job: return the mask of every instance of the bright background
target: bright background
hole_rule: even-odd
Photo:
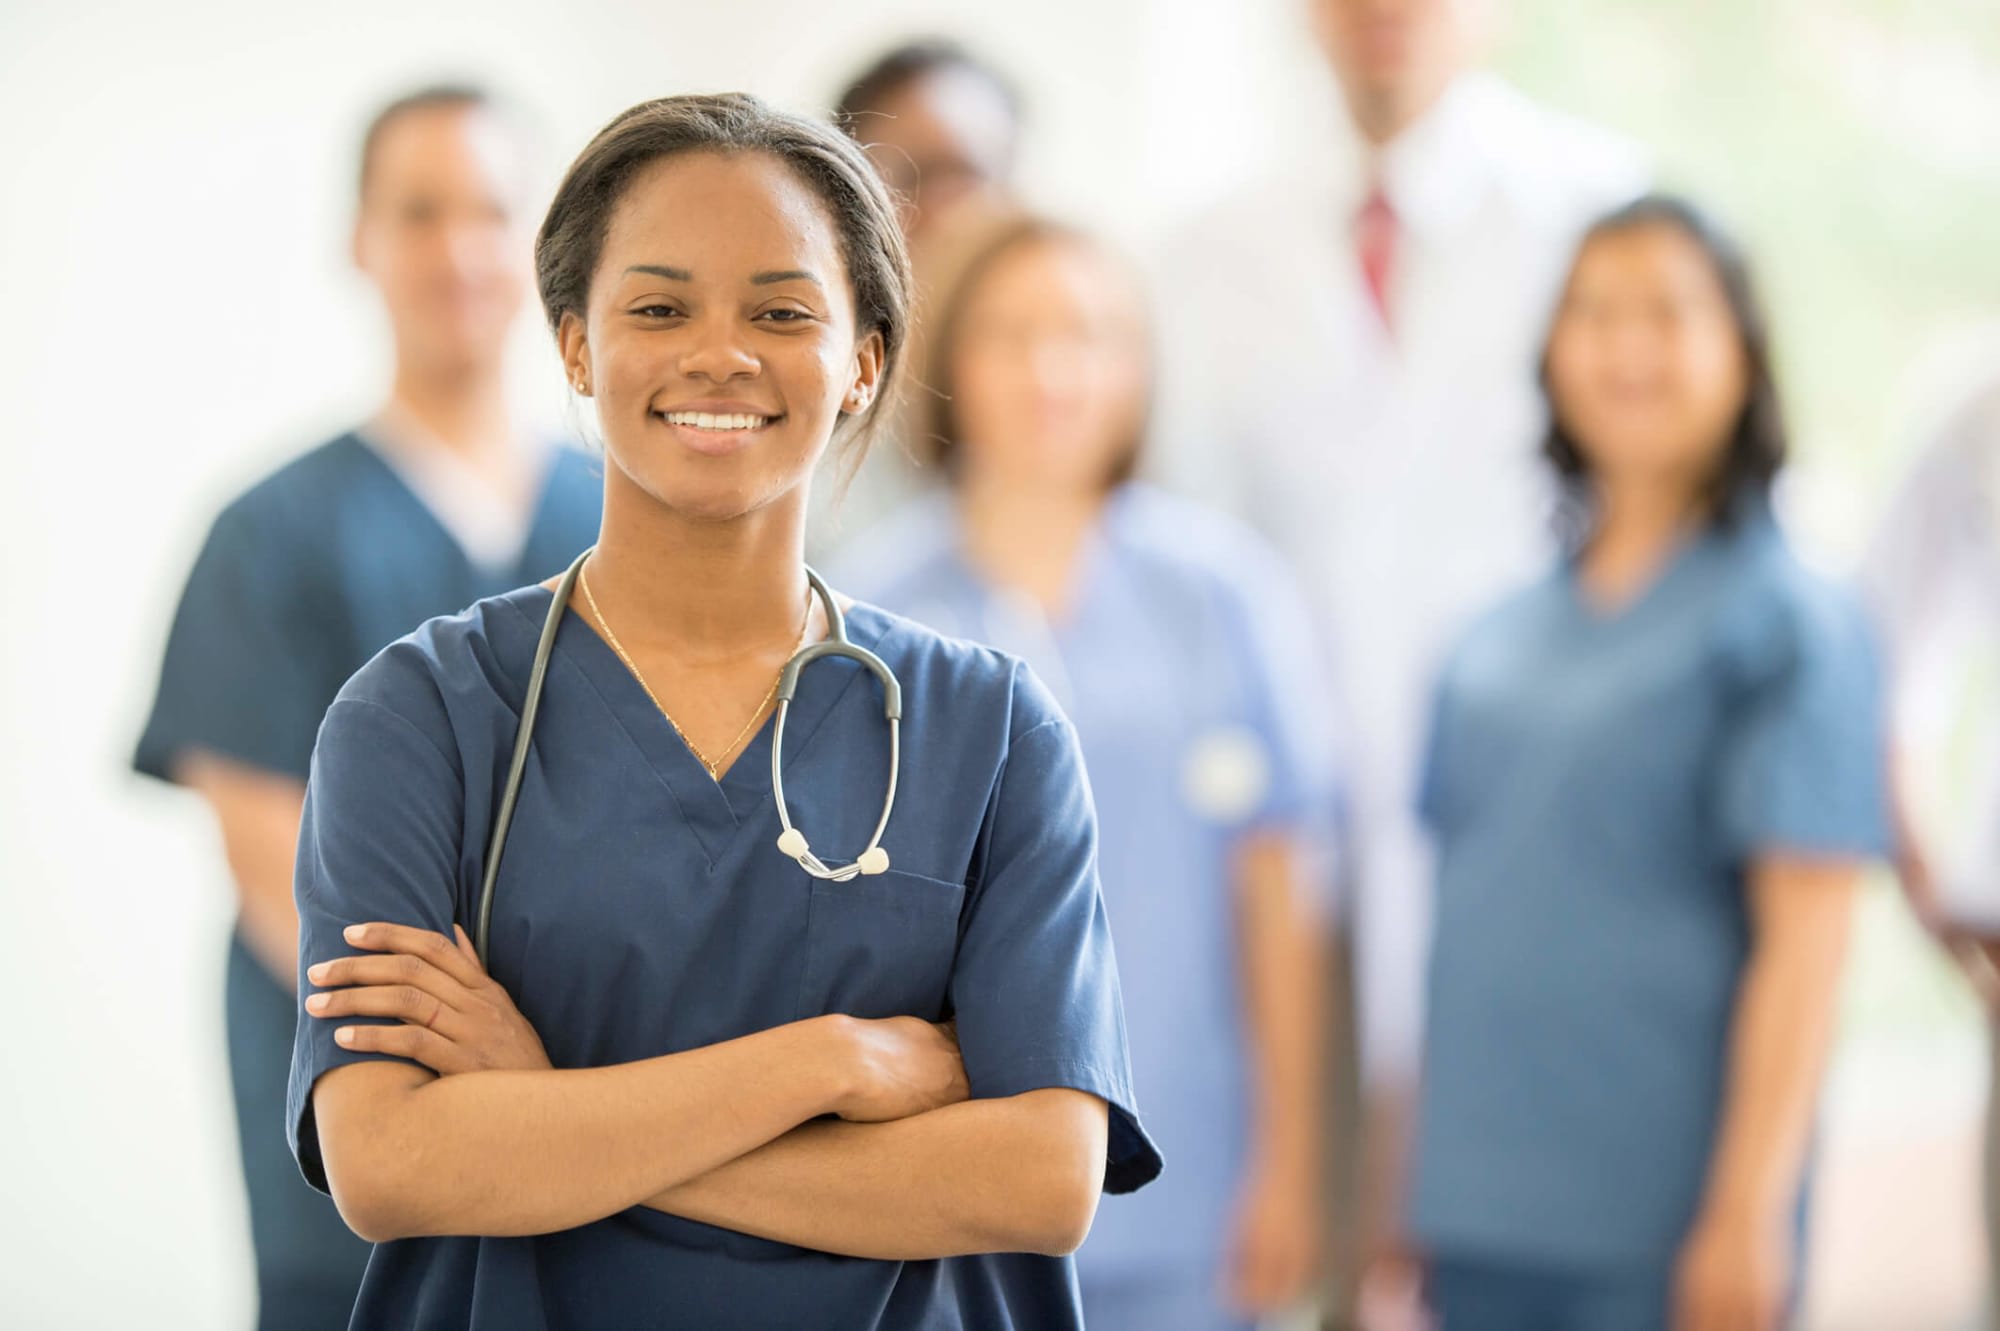
[[[9,0],[0,5],[0,414],[0,551],[13,582],[0,673],[0,914],[15,941],[1,973],[0,1322],[10,1327],[229,1327],[249,1316],[248,1250],[223,1057],[221,975],[229,896],[216,835],[192,799],[126,774],[173,602],[209,518],[243,484],[372,408],[387,375],[378,315],[344,257],[356,134],[380,101],[439,76],[476,77],[518,97],[537,117],[551,174],[612,113],[662,92],[743,88],[810,110],[882,45],[919,32],[961,36],[1015,74],[1030,106],[1023,188],[1030,197],[1144,248],[1192,208],[1303,153],[1335,103],[1292,0],[1013,0],[1005,6],[865,0],[356,2],[334,6]],[[1493,0],[1494,62],[1535,96],[1645,141],[1668,183],[1693,188],[1741,225],[1762,259],[1803,459],[1790,508],[1821,559],[1850,562],[1927,419],[1981,356],[2000,366],[1988,327],[2000,298],[2000,5],[1974,0]],[[1923,949],[1884,883],[1868,904],[1822,1145],[1810,1318],[1818,1331],[1960,1331],[1978,1309],[1977,1126],[1985,1059],[1977,1014],[1960,985]],[[520,392],[554,419],[560,381],[535,326],[523,323]]]

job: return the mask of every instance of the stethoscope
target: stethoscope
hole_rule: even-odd
[[[843,883],[859,875],[877,875],[889,869],[890,857],[880,844],[894,804],[899,779],[901,690],[894,673],[880,658],[848,639],[843,615],[832,592],[816,571],[806,568],[810,588],[822,604],[828,626],[828,638],[802,648],[785,664],[775,691],[776,710],[771,749],[771,783],[782,832],[775,845],[815,879]],[[867,846],[851,864],[830,867],[814,854],[806,837],[791,821],[783,790],[782,751],[787,716],[804,666],[833,655],[855,660],[872,672],[882,686],[890,739],[889,773],[881,813]],[[583,552],[559,580],[538,641],[506,781],[496,813],[484,865],[474,938],[480,962],[487,965],[492,901],[504,847],[521,788],[550,658],[572,593],[590,550]]]

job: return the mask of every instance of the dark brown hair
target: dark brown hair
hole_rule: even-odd
[[[851,80],[836,100],[835,119],[852,133],[856,116],[873,110],[912,82],[940,72],[956,70],[971,73],[987,81],[1000,96],[1011,118],[1017,125],[1021,118],[1021,98],[1013,82],[995,67],[950,38],[932,37],[909,41],[885,52]]]
[[[583,317],[612,214],[638,173],[656,162],[685,153],[768,154],[786,165],[818,196],[835,224],[854,300],[858,333],[878,332],[883,342],[883,367],[879,390],[864,417],[845,417],[835,433],[855,426],[864,449],[894,394],[909,330],[911,281],[908,257],[892,200],[866,156],[848,136],[821,122],[779,111],[744,93],[664,97],[631,107],[598,132],[565,173],[535,241],[537,286],[550,328],[559,331],[565,314]]]
[[[374,162],[382,140],[397,121],[412,113],[442,109],[465,110],[495,109],[499,104],[487,89],[470,83],[440,83],[421,88],[397,98],[378,110],[365,128],[361,143],[357,181],[357,194],[365,194]]]
[[[1763,498],[1786,460],[1788,438],[1775,378],[1768,324],[1743,248],[1708,214],[1687,198],[1655,193],[1618,208],[1592,224],[1579,243],[1571,273],[1591,244],[1605,237],[1650,228],[1670,229],[1693,242],[1709,263],[1721,286],[1742,350],[1747,375],[1744,397],[1721,457],[1707,481],[1702,499],[1714,524],[1726,527],[1734,520],[1743,501]],[[1549,422],[1541,451],[1558,475],[1565,493],[1559,521],[1565,537],[1574,542],[1586,538],[1595,518],[1589,459],[1559,417],[1550,382],[1548,345],[1545,340],[1539,377]]]
[[[1081,249],[1107,263],[1118,263],[1116,254],[1091,235],[1060,222],[1026,213],[1005,212],[957,222],[956,246],[948,246],[934,284],[927,293],[922,378],[923,391],[913,446],[920,463],[941,469],[947,478],[955,481],[963,433],[956,413],[952,358],[972,295],[1002,259],[1024,248],[1059,244]],[[1150,413],[1150,402],[1143,404],[1134,431],[1114,457],[1103,481],[1110,491],[1133,477],[1139,466]]]

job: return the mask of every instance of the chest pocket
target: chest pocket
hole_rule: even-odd
[[[813,880],[809,902],[807,955],[797,1003],[800,1019],[834,1012],[869,1019],[908,1015],[934,1021],[942,1018],[957,941],[964,886],[893,869],[879,875],[858,877],[843,883]]]

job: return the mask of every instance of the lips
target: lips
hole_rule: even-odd
[[[710,457],[725,456],[747,447],[763,433],[784,418],[745,410],[725,411],[672,410],[651,412],[653,418],[673,433],[677,440],[690,451]]]

